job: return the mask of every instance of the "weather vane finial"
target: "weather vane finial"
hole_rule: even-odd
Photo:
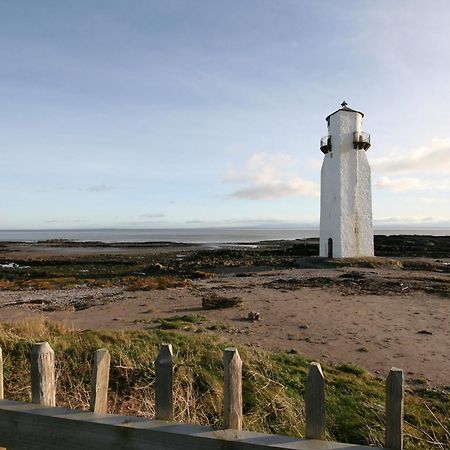
[[[347,106],[347,102],[344,100],[341,104],[342,107],[346,107]]]

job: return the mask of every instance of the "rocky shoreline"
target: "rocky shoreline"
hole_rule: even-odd
[[[54,249],[69,248],[76,249],[91,248],[100,250],[113,248],[118,250],[131,249],[137,250],[148,249],[168,249],[183,248],[202,249],[207,248],[212,249],[241,248],[251,249],[269,247],[283,247],[291,250],[300,256],[317,256],[319,251],[319,238],[307,238],[294,240],[277,240],[253,242],[218,244],[194,244],[179,242],[164,241],[146,242],[116,242],[112,243],[100,241],[76,241],[60,239],[32,242],[0,241],[0,252],[9,252],[12,248],[23,250],[37,248],[50,248]],[[433,258],[450,257],[450,236],[418,235],[387,235],[375,234],[374,239],[375,256],[382,256],[405,257],[411,256],[416,257],[429,257]]]
[[[316,359],[338,364],[345,362],[359,364],[376,374],[384,374],[393,365],[404,368],[409,380],[425,379],[436,385],[449,384],[446,376],[450,371],[450,279],[450,236],[375,236],[376,257],[327,260],[317,256],[319,240],[269,241],[248,245],[231,245],[215,248],[198,245],[163,243],[93,245],[73,242],[3,243],[0,255],[0,316],[2,321],[17,321],[37,317],[65,323],[76,329],[140,329],[151,330],[172,329],[179,333],[213,333],[236,345],[241,343],[276,351],[301,353]]]

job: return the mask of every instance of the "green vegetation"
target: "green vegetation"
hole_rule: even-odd
[[[99,254],[81,254],[73,256],[56,255],[51,258],[45,257],[24,259],[18,251],[12,259],[0,258],[0,289],[64,289],[82,285],[101,287],[112,286],[125,286],[131,290],[164,289],[168,287],[184,286],[194,279],[206,279],[214,277],[216,272],[237,268],[251,269],[256,267],[289,268],[297,267],[306,268],[367,267],[371,268],[384,267],[405,268],[419,270],[431,270],[445,273],[450,271],[449,265],[438,260],[424,262],[418,259],[410,260],[404,258],[414,256],[445,257],[448,253],[450,240],[444,236],[375,236],[376,257],[335,259],[318,258],[318,239],[310,239],[291,241],[275,241],[261,242],[254,248],[223,248],[206,250],[201,248],[179,250],[183,245],[164,243],[108,244],[99,242],[89,243],[81,243],[66,241],[49,241],[37,244],[28,244],[31,249],[34,245],[50,247],[91,247],[98,248]],[[131,247],[137,251],[133,254],[101,254],[102,248],[112,247]],[[139,250],[147,247],[166,248],[166,251],[157,251],[153,254],[139,254]],[[448,295],[448,290],[445,286],[436,288],[438,294]],[[241,272],[239,276],[247,276],[253,272]]]
[[[11,267],[1,267],[11,263],[11,259],[0,259],[0,289],[59,289],[72,288],[80,284],[97,287],[124,286],[131,290],[146,290],[182,286],[194,279],[207,279],[215,276],[214,270],[226,267],[253,266],[295,267],[295,252],[291,250],[292,244],[280,242],[267,248],[243,249],[190,250],[180,258],[177,250],[146,255],[134,254],[127,255],[113,254],[76,255],[69,258],[62,256],[56,256],[52,258],[21,259],[19,254],[13,258],[15,265]],[[54,246],[77,246],[75,242],[55,242]],[[108,244],[89,243],[89,246],[98,247],[100,253],[102,247],[108,247]],[[46,242],[45,246],[52,246],[52,242]],[[141,244],[142,249],[147,246]],[[164,247],[163,243],[158,247]],[[177,247],[174,243],[171,247]]]
[[[71,331],[60,325],[37,321],[13,325],[0,325],[0,343],[4,353],[6,398],[25,401],[30,400],[29,371],[29,353],[33,342],[48,340],[54,349],[57,361],[58,389],[57,404],[76,408],[87,408],[89,395],[90,363],[95,350],[102,347],[108,348],[112,356],[109,410],[114,413],[152,416],[154,412],[154,362],[160,343],[167,342],[173,343],[175,356],[175,416],[178,421],[220,425],[222,418],[222,350],[229,342],[219,341],[208,336],[181,335],[163,331],[151,332],[147,331]],[[304,387],[309,361],[298,354],[274,354],[241,345],[239,351],[243,360],[245,429],[291,435],[302,435],[304,431]],[[327,426],[330,439],[348,442],[382,446],[384,430],[384,381],[371,376],[359,367],[347,364],[336,367],[323,366],[327,388]],[[450,392],[446,390],[432,390],[421,384],[416,387],[409,387],[406,394],[405,417],[406,424],[405,449],[445,449],[450,447],[449,418]],[[172,322],[196,323],[202,316],[181,316],[171,318]]]
[[[202,323],[202,322],[207,319],[203,316],[197,315],[184,315],[180,316],[176,316],[168,317],[164,319],[159,319],[156,321],[160,323],[160,328],[164,330],[177,329],[184,329],[192,325],[197,325]]]
[[[183,286],[189,283],[187,273],[167,270],[156,260],[165,260],[167,255],[148,256],[144,257],[137,255],[128,256],[124,255],[93,255],[69,258],[57,257],[51,259],[21,260],[15,259],[16,267],[0,267],[0,290],[10,289],[14,290],[29,289],[37,290],[68,289],[81,285],[92,287],[126,286],[128,290],[149,290]],[[0,260],[0,265],[9,262]]]

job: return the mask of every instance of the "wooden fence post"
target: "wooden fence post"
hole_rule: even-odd
[[[4,398],[4,394],[3,367],[3,358],[2,349],[0,346],[0,400],[3,400]],[[7,450],[6,448],[2,447],[0,447],[0,450]]]
[[[3,368],[3,360],[2,349],[0,346],[0,400],[4,399],[4,395]]]
[[[92,371],[91,383],[90,406],[90,411],[98,413],[107,413],[108,397],[109,373],[110,369],[110,352],[106,349],[100,349],[95,352],[95,354]]]
[[[42,343],[38,343],[33,345],[31,353],[31,376],[32,398],[32,402],[48,406],[55,406],[55,397],[56,393],[54,361],[54,351],[46,341]]]
[[[392,368],[386,380],[386,419],[385,442],[385,447],[394,450],[403,450],[403,426],[404,404],[404,377],[403,370],[396,368]]]
[[[158,355],[155,362],[155,413],[155,419],[169,421],[173,420],[173,352],[171,344],[162,344]]]
[[[306,418],[306,432],[305,437],[309,439],[325,440],[326,436],[326,428],[325,424],[326,420],[325,405],[325,383],[323,373],[320,364],[315,362],[311,362],[309,371],[306,382],[305,402]]]
[[[243,411],[242,390],[242,361],[236,348],[226,348],[224,351],[224,427],[228,429],[242,430]]]

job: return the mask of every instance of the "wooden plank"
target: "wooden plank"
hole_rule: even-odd
[[[385,447],[394,450],[403,450],[403,428],[404,406],[404,377],[403,370],[396,368],[392,368],[390,371],[386,381],[386,419],[385,442]]]
[[[54,351],[46,341],[42,343],[38,343],[33,345],[31,353],[31,376],[32,398],[32,402],[48,406],[55,406],[56,387],[55,382],[54,357]]]
[[[326,436],[326,421],[325,398],[325,382],[322,370],[320,364],[312,361],[306,382],[305,402],[306,418],[306,430],[305,437],[309,439],[325,440]]]
[[[224,427],[228,429],[241,430],[242,428],[243,412],[242,389],[242,361],[236,348],[226,348],[224,351]]]
[[[156,378],[155,395],[155,418],[159,420],[173,420],[173,352],[171,344],[162,344],[159,353],[155,362],[155,374]]]
[[[209,427],[153,421],[142,418],[113,415],[48,407],[35,404],[0,400],[0,445],[20,450],[80,450],[119,450],[255,450],[283,449],[306,450],[375,450],[372,447],[296,438],[233,430],[216,430]]]
[[[90,403],[90,411],[94,412],[103,413],[107,413],[108,399],[109,373],[110,369],[110,352],[106,349],[98,349],[95,354],[92,371]]]

